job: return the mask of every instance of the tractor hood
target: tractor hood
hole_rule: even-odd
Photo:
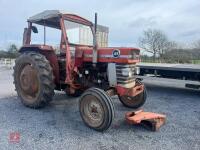
[[[97,53],[98,53],[98,57],[97,62],[117,63],[136,63],[140,61],[140,50],[136,48],[128,47],[111,47],[107,48],[98,48]],[[76,58],[81,58],[86,62],[92,62],[93,52],[93,48],[91,47],[84,47],[80,46],[82,47],[78,47],[76,51]]]

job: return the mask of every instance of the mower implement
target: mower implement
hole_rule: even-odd
[[[134,111],[128,112],[125,114],[125,118],[128,123],[131,124],[140,124],[152,130],[153,131],[158,131],[158,130],[161,126],[165,124],[166,120],[166,116],[165,115],[151,112],[145,112],[142,110],[137,110],[139,111]]]

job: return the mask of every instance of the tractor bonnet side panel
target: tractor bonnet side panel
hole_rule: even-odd
[[[139,49],[133,48],[99,48],[98,51],[98,61],[96,62],[113,63],[125,63],[129,64],[138,63],[140,60],[140,54],[139,56],[140,51]],[[77,64],[80,64],[84,62],[92,62],[92,56],[93,58],[92,52],[93,52],[91,47],[79,47],[76,52],[76,60]],[[80,59],[81,58],[83,59]]]

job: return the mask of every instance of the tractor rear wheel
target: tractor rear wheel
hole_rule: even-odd
[[[126,107],[133,108],[138,108],[140,107],[145,103],[147,95],[146,89],[144,86],[144,90],[143,92],[139,94],[134,97],[124,96],[119,96],[119,99],[124,106]],[[136,81],[136,85],[140,85],[142,84],[141,81],[137,80]]]
[[[80,114],[82,118],[82,119],[87,126],[95,130],[100,131],[104,131],[108,129],[112,123],[114,116],[114,107],[112,103],[111,99],[106,93],[106,92],[100,89],[96,88],[90,88],[82,94],[81,98],[80,96],[79,107]]]
[[[49,102],[51,101],[54,95],[54,84],[53,80],[54,80],[52,69],[49,62],[46,58],[46,57],[41,54],[34,52],[26,52],[22,54],[21,54],[16,60],[14,68],[14,82],[17,93],[21,100],[24,105],[28,107],[35,108],[39,108],[44,106]]]

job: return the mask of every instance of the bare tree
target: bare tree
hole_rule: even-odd
[[[167,52],[171,52],[176,49],[180,48],[178,44],[174,41],[166,41],[161,50],[160,51],[160,59],[164,61],[169,61],[165,59],[169,59],[170,57],[169,58],[170,53]]]
[[[144,30],[143,36],[139,38],[139,46],[147,52],[152,53],[153,55],[154,62],[155,62],[156,56],[157,55],[159,55],[161,57],[163,56],[166,50],[168,50],[169,47],[172,43],[169,42],[167,37],[161,30],[153,29],[149,29],[145,31]]]
[[[160,57],[161,62],[163,58],[165,53],[168,51],[171,44],[171,42],[169,42],[167,36],[160,31],[161,32],[156,33],[159,35],[157,35],[158,37],[157,46],[157,50]]]
[[[199,40],[195,42],[194,43],[194,48],[199,49],[200,49],[200,40]]]

